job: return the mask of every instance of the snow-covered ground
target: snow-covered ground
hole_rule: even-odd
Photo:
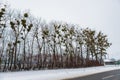
[[[70,69],[64,69],[50,70],[45,70],[33,71],[29,71],[15,72],[6,72],[2,73],[1,71],[0,75],[0,80],[60,80],[64,79],[77,77],[82,76],[93,74],[94,74],[107,71],[118,69],[120,69],[120,66],[102,66],[100,67],[94,67],[84,68]]]

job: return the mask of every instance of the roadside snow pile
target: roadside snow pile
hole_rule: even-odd
[[[65,69],[51,70],[46,70],[32,71],[28,71],[16,72],[12,72],[2,73],[1,71],[0,76],[0,80],[58,80],[70,78],[78,77],[87,75],[94,74],[107,71],[118,69],[120,69],[120,66],[103,66],[99,67],[94,67],[84,68],[70,69]]]

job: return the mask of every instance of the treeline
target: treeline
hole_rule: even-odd
[[[78,25],[70,24],[62,22],[58,22],[54,21],[49,23],[46,23],[40,19],[38,19],[32,16],[28,13],[24,12],[21,13],[15,10],[13,10],[9,9],[6,5],[0,5],[0,71],[16,71],[23,70],[40,69],[44,69],[65,68],[74,68],[81,67],[98,66],[103,65],[103,59],[106,55],[107,54],[106,49],[112,44],[108,42],[107,35],[103,34],[100,30],[100,32],[96,32],[96,31],[89,28],[80,28]]]

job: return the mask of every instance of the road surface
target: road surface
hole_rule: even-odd
[[[87,76],[81,77],[70,79],[65,79],[68,80],[120,80],[120,69],[118,70],[114,70],[101,73],[91,75]]]

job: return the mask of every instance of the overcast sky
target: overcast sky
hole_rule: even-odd
[[[108,49],[108,51],[110,58],[113,58],[120,59],[120,0],[1,0],[8,3],[12,6],[10,7],[13,8],[21,10],[25,10],[29,9],[32,14],[37,17],[40,17],[48,21],[48,22],[52,20],[63,21],[70,23],[77,24],[84,28],[84,27],[88,27],[94,29],[98,31],[102,31],[103,33],[107,34],[110,42],[112,42],[112,46]]]

